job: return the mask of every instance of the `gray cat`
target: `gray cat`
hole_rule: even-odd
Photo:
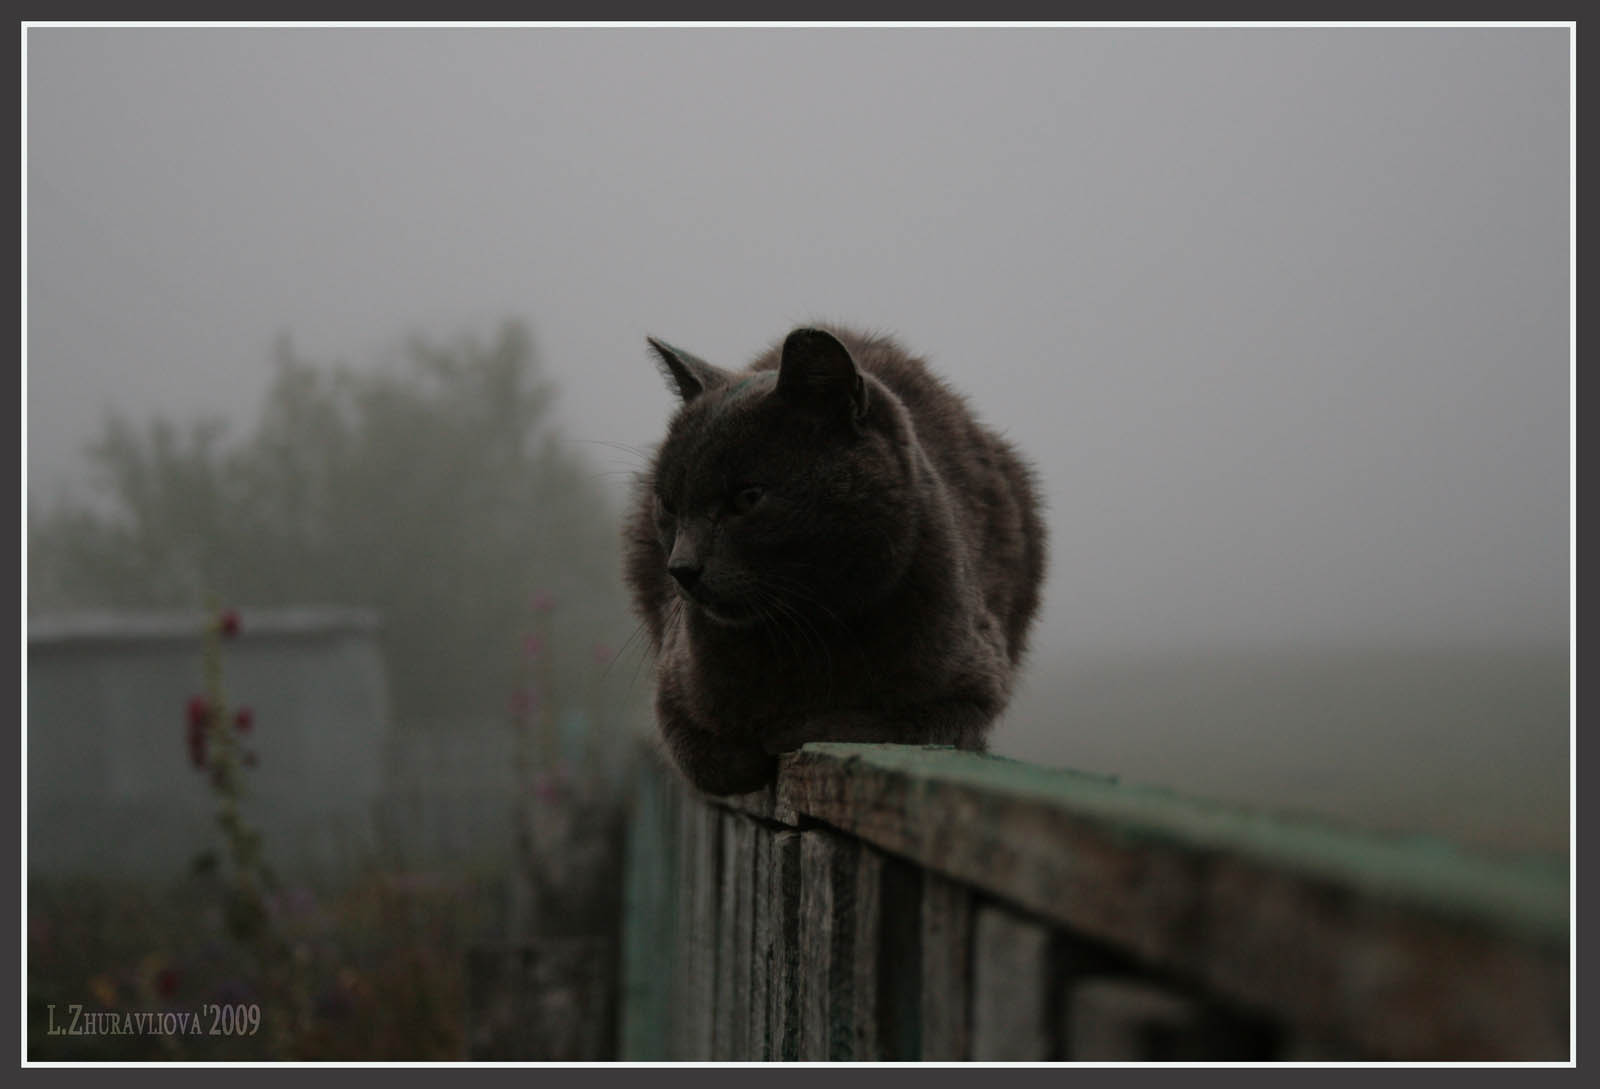
[[[739,372],[726,371],[655,339],[649,341],[682,404],[637,491],[624,531],[627,581],[657,657],[656,711],[665,742],[686,776],[706,793],[723,794],[756,790],[775,776],[775,754],[818,740],[939,744],[982,750],[987,729],[1005,706],[1036,608],[1045,566],[1045,537],[1029,469],[1006,443],[976,422],[963,399],[889,339],[837,329],[801,328]]]

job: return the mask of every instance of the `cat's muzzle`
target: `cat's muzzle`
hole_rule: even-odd
[[[719,626],[734,628],[750,627],[756,624],[759,618],[756,612],[740,603],[718,596],[709,590],[703,580],[697,578],[692,580],[677,580],[676,587],[678,592],[690,605]]]

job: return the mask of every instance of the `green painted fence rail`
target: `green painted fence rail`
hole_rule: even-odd
[[[940,748],[815,743],[783,758],[777,784],[759,794],[717,799],[696,793],[654,754],[641,762],[626,863],[621,1058],[637,1061],[1565,1061],[1569,1059],[1569,875],[1565,859],[1484,857],[1432,839],[1377,836],[1214,805],[1096,777]]]

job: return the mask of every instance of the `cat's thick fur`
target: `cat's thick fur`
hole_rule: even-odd
[[[1036,609],[1045,566],[1045,535],[1029,470],[1010,446],[975,420],[964,400],[891,340],[840,329],[802,328],[739,372],[728,372],[652,338],[650,343],[682,404],[641,483],[625,527],[626,577],[657,657],[656,711],[664,739],[687,778],[709,793],[745,792],[771,781],[776,754],[815,740],[929,743],[981,750],[987,729],[1006,704]]]

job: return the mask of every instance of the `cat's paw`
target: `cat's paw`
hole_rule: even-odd
[[[732,795],[749,793],[765,787],[776,778],[777,766],[776,758],[758,749],[742,750],[736,760],[692,767],[680,764],[689,780],[703,793],[714,795]]]
[[[687,779],[701,792],[717,795],[743,794],[760,789],[776,779],[777,759],[755,744],[731,741],[673,720],[666,720],[663,726],[663,734],[675,761]]]

